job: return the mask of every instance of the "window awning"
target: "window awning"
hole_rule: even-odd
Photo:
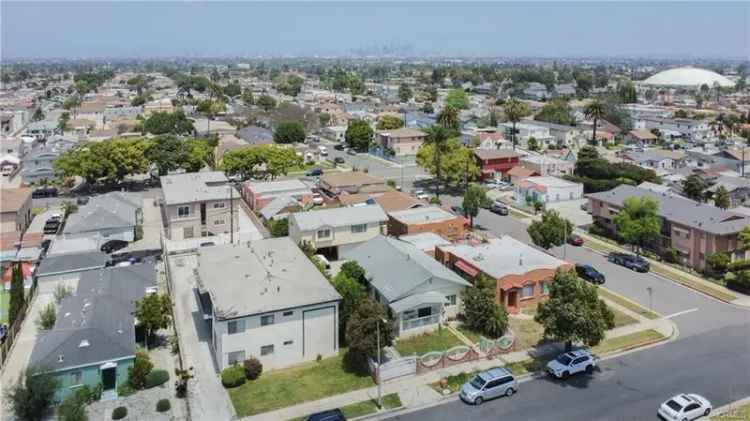
[[[471,277],[476,277],[479,272],[480,271],[467,263],[461,260],[458,260],[454,265],[463,272]]]

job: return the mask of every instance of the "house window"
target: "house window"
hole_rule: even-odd
[[[287,340],[289,341],[284,341],[283,345],[284,344],[286,346],[292,345],[293,343],[293,341],[291,340]]]
[[[224,225],[225,223],[224,219],[218,219],[214,221],[214,225]]]
[[[214,209],[223,208],[225,207],[225,202],[217,202],[213,204],[213,207]]]
[[[521,292],[521,298],[529,298],[533,297],[534,293],[534,285],[533,283],[529,283],[525,285],[524,285]]]
[[[231,334],[230,335],[244,332],[245,328],[245,325],[243,320],[237,320],[233,321],[229,321],[227,326],[228,334]]]
[[[284,313],[283,311],[283,316],[287,317],[288,316],[292,316],[294,312],[292,311],[285,311]]]
[[[245,351],[243,350],[244,351],[240,351],[232,352],[228,353],[228,364],[231,365],[236,365],[234,364],[242,363],[245,359]]]
[[[261,356],[269,355],[274,353],[274,345],[266,345],[261,347]]]
[[[261,326],[265,326],[274,324],[274,315],[264,315],[266,316],[261,316]]]
[[[351,228],[351,232],[354,233],[359,233],[366,232],[367,230],[367,224],[358,224],[356,225],[352,225]]]
[[[419,318],[426,317],[430,316],[432,313],[432,307],[424,307],[419,309],[418,308],[417,315]]]
[[[329,229],[322,229],[324,230],[319,230],[317,233],[317,238],[319,239],[323,239],[330,238],[331,236],[331,230]]]
[[[188,206],[181,206],[179,207],[178,208],[178,217],[188,217],[190,213],[190,207]]]
[[[80,371],[76,371],[71,373],[71,384],[72,386],[79,385],[82,383],[82,372]]]
[[[193,227],[184,227],[183,230],[183,238],[187,239],[189,238],[193,238],[194,236],[194,232]]]
[[[417,312],[413,310],[409,310],[402,313],[402,320],[409,320],[413,319],[417,317]]]
[[[449,304],[450,305],[456,305],[457,300],[457,296],[455,294],[453,295],[446,296],[447,301]]]
[[[540,282],[540,286],[541,294],[544,295],[545,295],[549,293],[547,281],[542,281]]]

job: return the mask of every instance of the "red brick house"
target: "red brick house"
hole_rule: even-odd
[[[520,155],[511,149],[475,149],[474,152],[475,159],[481,170],[481,180],[485,181],[493,179],[499,179],[505,177],[508,171],[515,167],[520,165]]]

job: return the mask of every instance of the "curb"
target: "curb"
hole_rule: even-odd
[[[712,419],[716,416],[722,416],[728,414],[729,412],[737,407],[750,403],[750,396],[745,398],[741,399],[722,406],[714,409],[709,417]]]
[[[386,416],[390,414],[401,410],[406,409],[406,407],[402,405],[401,406],[394,408],[388,409],[383,411],[379,411],[372,414],[368,414],[360,416],[360,417],[353,418],[349,421],[356,421],[370,419],[379,416]]]

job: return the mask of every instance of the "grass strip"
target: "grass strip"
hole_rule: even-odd
[[[661,317],[659,314],[647,309],[632,301],[603,287],[598,288],[599,295],[626,308],[631,311],[651,320],[657,319]]]

